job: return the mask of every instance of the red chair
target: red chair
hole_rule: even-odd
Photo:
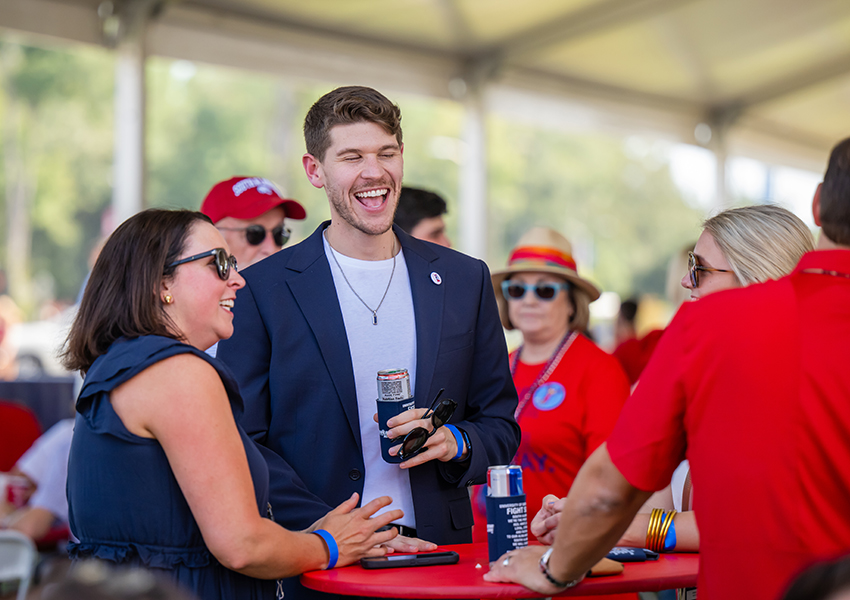
[[[41,429],[37,419],[32,411],[22,405],[12,402],[0,400],[0,472],[10,471],[17,461],[41,434]]]

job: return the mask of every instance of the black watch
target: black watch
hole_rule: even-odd
[[[554,549],[555,548],[551,547],[541,556],[539,563],[540,570],[549,582],[553,585],[560,588],[567,589],[572,588],[585,578],[581,577],[577,579],[565,582],[560,581],[551,575],[548,566],[548,561]]]

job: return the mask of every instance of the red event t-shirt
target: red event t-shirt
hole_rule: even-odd
[[[600,349],[586,337],[578,334],[557,367],[547,380],[539,386],[518,417],[522,433],[521,443],[512,464],[522,465],[523,484],[526,495],[529,522],[538,511],[546,494],[566,496],[579,469],[586,459],[609,435],[629,394],[629,383],[617,360]],[[546,364],[529,365],[519,361],[514,376],[514,382],[521,400]],[[485,486],[477,486],[474,497],[475,527],[475,541],[486,541],[486,523]]]
[[[665,333],[606,446],[615,465],[631,484],[646,491],[666,487],[676,466],[686,456],[690,461],[695,495],[694,508],[700,532],[699,600],[775,600],[800,570],[814,562],[850,553],[850,344],[850,278],[800,272],[805,269],[824,269],[850,274],[850,251],[814,251],[804,255],[794,273],[779,281],[715,294],[682,308]]]

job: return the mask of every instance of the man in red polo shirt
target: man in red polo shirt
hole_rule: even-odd
[[[799,572],[812,563],[850,553],[850,266],[850,142],[847,138],[833,150],[825,177],[814,197],[813,214],[822,232],[816,251],[805,254],[792,274],[778,281],[722,292],[683,307],[666,331],[610,438],[584,465],[562,507],[554,546],[547,555],[543,546],[504,555],[485,578],[492,581],[513,580],[550,596],[575,581],[615,544],[651,492],[665,487],[680,460],[690,459],[700,540],[699,600],[735,599],[760,600],[776,599]]]

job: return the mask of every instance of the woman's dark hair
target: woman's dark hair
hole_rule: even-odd
[[[850,137],[835,146],[832,151],[821,189],[820,200],[820,219],[823,233],[834,243],[844,246],[850,246]]]
[[[102,561],[90,559],[76,562],[71,566],[65,576],[54,582],[47,582],[44,586],[41,596],[44,600],[193,600],[195,597],[185,590],[177,586],[160,573],[154,573],[138,567],[115,565]]]
[[[816,563],[801,573],[786,590],[782,600],[825,600],[838,597],[839,592],[850,593],[850,555],[835,560]]]
[[[150,209],[134,215],[119,226],[107,240],[93,268],[82,299],[78,313],[69,333],[62,359],[66,368],[86,372],[98,357],[105,353],[113,342],[121,337],[134,338],[146,335],[157,335],[175,338],[179,337],[163,308],[159,295],[162,281],[172,276],[176,267],[165,267],[179,258],[185,249],[186,241],[194,224],[200,221],[211,223],[210,219],[201,213],[185,210]]]

